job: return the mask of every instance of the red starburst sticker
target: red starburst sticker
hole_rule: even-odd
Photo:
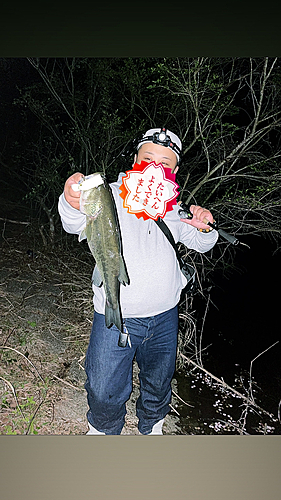
[[[174,205],[177,203],[176,199],[179,194],[176,190],[180,187],[175,183],[175,174],[172,173],[170,168],[166,168],[161,164],[149,163],[142,161],[141,164],[134,163],[133,170],[127,171],[120,187],[121,192],[120,195],[124,200],[123,205],[130,214],[135,214],[137,218],[143,217],[145,221],[150,218],[156,220],[164,217],[167,212],[172,210]]]

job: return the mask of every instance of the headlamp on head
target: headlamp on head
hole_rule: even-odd
[[[165,142],[169,137],[167,135],[164,128],[163,130],[162,128],[162,130],[159,134],[155,134],[156,136],[159,135],[158,136],[157,140],[161,142]]]
[[[173,151],[176,154],[178,161],[181,153],[181,151],[180,147],[176,144],[166,132],[167,129],[164,127],[162,128],[161,128],[160,132],[154,132],[153,134],[149,135],[144,135],[144,137],[139,141],[138,145],[138,149],[144,143],[151,142],[167,147]]]

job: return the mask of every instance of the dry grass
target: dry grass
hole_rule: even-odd
[[[93,312],[91,282],[93,259],[85,243],[83,250],[74,242],[69,248],[57,246],[55,250],[37,248],[35,239],[21,236],[5,239],[0,248],[0,397],[0,434],[39,434],[54,435],[85,434],[88,428],[86,419],[87,405],[86,393],[84,388],[85,374],[83,365],[91,327]],[[187,372],[190,379],[196,379],[198,372],[206,372],[202,365],[202,329],[199,338],[196,326],[196,314],[192,306],[192,299],[188,299],[181,309],[177,367]],[[208,380],[209,393],[219,385],[225,397],[224,406],[228,404],[229,397],[235,395],[239,412],[235,419],[229,414],[223,428],[212,432],[227,433],[230,427],[238,434],[247,433],[247,423],[250,409],[259,410],[267,417],[268,422],[257,432],[268,433],[268,425],[276,425],[276,418],[258,406],[253,399],[253,382],[251,369],[249,389],[241,387],[234,390],[209,373],[204,373]],[[179,427],[179,415],[185,407],[191,413],[197,411],[193,401],[184,401],[178,395],[174,385],[172,404],[174,411],[165,419],[164,432],[168,434],[187,433]],[[135,406],[139,391],[137,366],[134,364],[133,391],[127,406],[126,422],[122,434],[138,434]],[[189,433],[197,432],[195,420]],[[280,423],[280,404],[277,417]],[[223,416],[226,409],[220,408]],[[199,433],[203,432],[199,425]],[[212,382],[209,387],[209,378]]]
[[[83,251],[74,244],[68,251],[57,246],[55,251],[36,249],[30,254],[30,239],[23,237],[5,239],[1,246],[0,293],[1,320],[0,326],[0,434],[64,434],[85,434],[88,430],[86,414],[88,408],[84,384],[85,380],[84,361],[90,333],[93,314],[91,279],[93,259],[85,244]],[[138,369],[134,366],[134,389],[127,407],[126,423],[121,434],[138,434],[135,410],[135,403],[138,396]],[[173,417],[169,417],[166,424],[169,433],[176,433],[173,424]]]

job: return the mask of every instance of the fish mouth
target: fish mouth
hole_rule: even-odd
[[[91,174],[87,176],[83,176],[81,180],[80,180],[78,184],[79,186],[79,190],[84,191],[86,191],[90,189],[95,188],[103,184],[104,184],[105,179],[103,174],[98,172],[97,173]]]

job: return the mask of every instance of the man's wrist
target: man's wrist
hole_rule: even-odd
[[[197,228],[198,231],[204,233],[208,233],[213,231],[213,229],[214,228],[210,227],[205,229],[201,228]],[[217,223],[215,222],[217,221],[213,221],[213,224]]]

